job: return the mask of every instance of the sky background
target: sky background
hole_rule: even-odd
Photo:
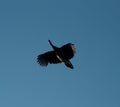
[[[18,0],[0,0],[0,107],[120,107],[120,1],[118,0]],[[42,67],[37,64],[36,59],[38,55],[43,53],[52,49],[48,43],[49,38],[53,43],[55,45],[59,47],[69,42],[75,44],[77,52],[75,56],[71,61],[74,66],[73,70],[66,67],[63,63],[61,64],[48,65],[47,67]]]

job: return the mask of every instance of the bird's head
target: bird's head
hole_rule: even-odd
[[[73,53],[76,53],[76,49],[74,44],[70,43],[69,44],[72,49]]]

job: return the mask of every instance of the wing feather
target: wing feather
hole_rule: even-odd
[[[38,56],[37,61],[40,65],[45,66],[49,65],[48,64],[48,63],[52,63],[56,64],[57,63],[61,63],[61,62],[56,55],[55,51],[49,51],[45,53]]]

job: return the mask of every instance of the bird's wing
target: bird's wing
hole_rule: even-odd
[[[49,63],[53,63],[53,64],[57,63],[61,63],[61,62],[56,55],[55,51],[51,51],[47,52],[38,56],[37,61],[40,65],[45,66],[49,65],[47,64]]]
[[[64,63],[66,66],[72,69],[74,68],[72,64],[69,60],[66,60]]]
[[[75,52],[76,52],[75,47],[73,44],[69,43],[67,44],[62,46],[61,49],[66,59],[70,59],[74,56]]]

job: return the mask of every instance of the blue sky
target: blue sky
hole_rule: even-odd
[[[0,66],[0,107],[120,107],[120,40],[120,16],[119,11],[120,13],[120,0],[52,0],[22,0],[18,1],[14,0],[1,0],[0,3]],[[55,45],[59,47],[66,43],[70,42],[75,44],[77,51],[76,55],[71,61],[76,69],[71,70],[63,65],[65,64],[48,65],[48,67],[42,67],[37,64],[36,59],[38,55],[52,49],[47,42],[49,38]]]

